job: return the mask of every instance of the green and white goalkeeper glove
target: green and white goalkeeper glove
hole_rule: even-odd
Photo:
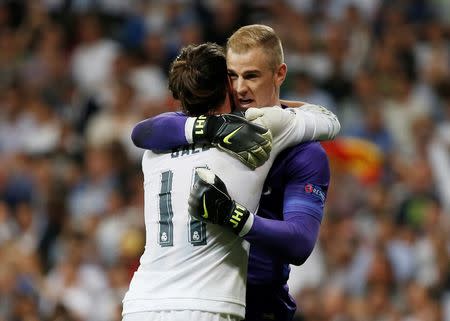
[[[243,206],[232,200],[223,181],[209,169],[199,167],[196,171],[196,180],[190,194],[188,202],[189,206],[188,208],[189,214],[199,220],[209,223],[217,224],[226,227],[241,237],[248,233],[253,223],[254,216]]]
[[[248,167],[254,169],[264,164],[269,158],[272,147],[272,136],[269,130],[257,124],[253,124],[244,118],[231,114],[200,116],[195,119],[193,127],[192,135],[194,143],[209,143],[218,148],[228,153],[232,156],[238,159]]]

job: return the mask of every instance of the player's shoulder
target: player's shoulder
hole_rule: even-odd
[[[306,142],[303,142],[296,145],[290,148],[293,151],[301,151],[305,150],[312,151],[321,152],[325,152],[320,142],[316,141],[310,141]]]
[[[313,158],[317,160],[328,160],[327,155],[322,145],[318,142],[314,141],[315,142],[307,142],[301,143],[295,146],[288,149],[287,152],[286,158],[291,161],[302,161],[309,160],[309,161]]]
[[[156,153],[151,150],[145,150],[143,154],[143,159],[147,159],[152,158],[157,156],[157,153]]]
[[[297,176],[299,175],[306,178],[318,175],[321,176],[329,176],[329,164],[327,155],[322,145],[318,142],[305,142],[287,149],[279,155],[274,165],[276,166],[284,172],[284,176],[291,177]]]

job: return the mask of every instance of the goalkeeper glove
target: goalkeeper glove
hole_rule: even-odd
[[[248,167],[254,169],[264,164],[269,158],[272,147],[272,136],[270,130],[256,124],[253,124],[242,117],[231,114],[225,114],[221,115],[200,116],[195,119],[193,130],[193,141],[196,143],[209,143],[218,148],[230,154],[234,157],[238,159]]]
[[[210,170],[205,168],[200,168],[196,170],[196,179],[188,200],[189,207],[188,208],[189,214],[199,220],[206,222],[220,225],[226,227],[241,237],[248,233],[253,223],[254,217],[245,207],[237,203],[230,198],[226,187],[223,181]]]

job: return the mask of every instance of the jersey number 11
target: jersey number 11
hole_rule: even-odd
[[[158,242],[161,247],[168,247],[173,246],[173,224],[172,220],[173,216],[172,201],[172,197],[171,193],[172,189],[173,172],[169,170],[161,173],[161,189],[159,195],[159,233]],[[195,246],[206,245],[207,242],[206,237],[206,223],[200,221],[192,217],[186,213],[189,217],[188,226],[188,242]],[[197,174],[194,167],[194,178],[191,185],[192,186]]]

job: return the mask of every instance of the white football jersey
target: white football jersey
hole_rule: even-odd
[[[195,177],[195,169],[201,167],[209,168],[223,180],[232,198],[252,212],[256,212],[265,179],[277,154],[286,147],[302,142],[308,131],[305,127],[305,116],[291,110],[283,110],[278,107],[259,109],[257,121],[273,130],[274,138],[273,150],[268,161],[256,170],[251,170],[239,161],[216,149],[203,146],[190,145],[167,154],[156,154],[150,151],[144,153],[142,164],[144,178],[146,242],[145,250],[140,260],[140,265],[133,277],[129,289],[123,301],[123,314],[146,311],[177,310],[197,310],[235,315],[244,318],[245,314],[245,295],[249,244],[226,228],[198,221],[188,215],[188,199]]]

